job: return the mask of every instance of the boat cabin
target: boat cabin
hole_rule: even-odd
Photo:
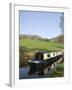
[[[40,60],[45,60],[49,58],[50,57],[50,53],[46,52],[37,52],[35,56],[35,59]]]

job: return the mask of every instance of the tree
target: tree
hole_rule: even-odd
[[[63,35],[64,33],[64,13],[62,13],[60,17],[60,22],[59,26],[62,32]]]

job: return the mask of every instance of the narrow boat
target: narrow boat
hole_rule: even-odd
[[[37,52],[35,58],[31,60],[28,61],[28,63],[30,67],[29,74],[28,72],[29,75],[43,70],[44,69],[50,66],[61,58],[62,58],[62,54],[55,55],[54,53],[41,52]]]

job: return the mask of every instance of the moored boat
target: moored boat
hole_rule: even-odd
[[[60,54],[56,55],[56,53],[54,56],[54,53],[42,52],[37,52],[35,58],[31,60],[28,61],[29,67],[30,65],[29,75],[34,73],[37,72],[38,72],[50,66],[61,58],[62,58],[62,54]]]

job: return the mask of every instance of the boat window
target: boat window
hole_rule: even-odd
[[[49,57],[50,57],[50,54],[46,55]]]

